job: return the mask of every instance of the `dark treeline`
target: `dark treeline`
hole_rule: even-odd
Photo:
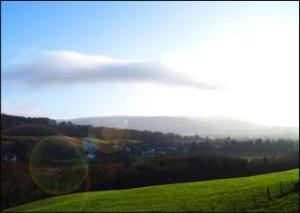
[[[124,163],[122,164],[100,163],[102,164],[94,163],[90,164],[90,183],[89,188],[92,190],[106,189],[123,188],[170,183],[181,182],[205,180],[225,178],[246,176],[270,172],[287,170],[299,167],[298,152],[294,152],[276,159],[272,158],[265,158],[248,161],[244,159],[236,158],[232,158],[228,156],[210,155],[175,156],[158,156],[150,158],[143,163],[132,166],[129,166]]]
[[[296,149],[298,151],[298,141],[285,139],[263,139],[259,138],[253,139],[242,139],[244,140],[231,139],[230,137],[224,138],[213,139],[197,135],[193,136],[183,136],[171,133],[167,134],[157,132],[130,130],[125,130],[101,127],[95,127],[83,125],[75,125],[70,122],[64,122],[58,123],[54,120],[46,118],[27,118],[2,114],[1,117],[1,124],[2,136],[39,136],[64,135],[74,137],[83,137],[92,136],[101,139],[114,139],[114,138],[126,140],[136,140],[141,143],[126,143],[126,147],[130,148],[132,154],[134,155],[153,156],[163,154],[172,154],[176,155],[183,154],[202,154],[207,153],[231,155],[231,156],[276,155],[285,154]],[[27,146],[30,150],[30,145],[18,144],[18,148],[20,146]],[[25,153],[24,147],[23,147],[21,152]]]
[[[166,134],[155,132],[118,129],[75,125],[71,123],[59,123],[47,118],[26,118],[1,114],[1,209],[44,198],[53,196],[40,189],[32,179],[29,167],[29,161],[34,147],[46,137],[53,135],[66,135],[81,140],[85,137],[92,137],[106,140],[119,139],[123,144],[122,148],[108,152],[104,152],[103,145],[98,147],[95,153],[96,158],[89,161],[89,173],[76,192],[126,188],[171,183],[237,177],[291,169],[299,167],[299,141],[280,139],[250,139],[240,140],[228,138],[213,139],[197,136],[182,136],[174,134]],[[55,151],[56,147],[50,144],[50,148],[56,152],[55,157],[62,159],[68,155],[62,149]]]
[[[107,161],[103,162],[96,161],[90,162],[89,173],[87,177],[79,188],[74,192],[96,191],[100,190],[128,188],[152,185],[193,181],[246,176],[269,172],[282,171],[299,167],[299,156],[298,151],[276,159],[270,158],[257,159],[249,161],[238,158],[232,158],[228,156],[208,155],[182,156],[158,156],[149,158],[142,163],[134,165],[128,164],[124,161],[121,163]],[[1,207],[6,208],[20,204],[53,196],[46,193],[38,187],[31,177],[28,165],[23,163],[17,163],[8,165],[2,165],[1,196]]]

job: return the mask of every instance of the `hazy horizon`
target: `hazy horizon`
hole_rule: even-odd
[[[270,126],[299,127],[299,2],[113,2],[1,2],[2,16],[2,58],[1,103],[2,113],[35,117],[47,117],[55,119],[68,119],[84,117],[113,116],[163,116],[186,117],[219,117],[232,118]]]
[[[293,125],[295,126],[289,125],[276,125],[265,124],[253,121],[254,120],[244,119],[240,118],[231,116],[188,116],[181,115],[183,116],[179,116],[173,115],[175,116],[169,115],[124,115],[120,114],[110,115],[103,115],[105,116],[100,115],[82,116],[78,117],[60,118],[51,117],[35,115],[31,116],[32,115],[12,114],[1,112],[4,114],[12,116],[21,116],[35,118],[41,117],[45,117],[56,120],[57,121],[61,121],[81,119],[100,118],[124,117],[129,117],[133,118],[135,117],[140,118],[144,117],[145,118],[153,118],[157,117],[157,118],[161,117],[168,118],[178,118],[195,119],[199,119],[202,121],[218,119],[222,120],[235,121],[243,122],[268,127],[274,127],[293,128],[299,128],[299,125]]]

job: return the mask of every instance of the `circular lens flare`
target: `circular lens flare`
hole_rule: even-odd
[[[87,159],[83,156],[82,151],[82,143],[78,140],[70,137],[64,136],[52,136],[46,138],[42,141],[37,144],[33,149],[31,154],[29,167],[31,176],[35,183],[44,191],[50,194],[62,194],[69,193],[77,189],[82,183],[87,175],[88,169],[88,163]]]

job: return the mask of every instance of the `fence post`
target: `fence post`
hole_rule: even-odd
[[[267,187],[267,194],[268,200],[271,200],[270,191],[269,187],[268,189]]]
[[[299,181],[295,183],[294,182],[293,191],[299,191]]]
[[[253,194],[252,196],[253,200],[253,206],[256,207],[256,198]]]
[[[280,191],[282,197],[284,194],[282,182],[280,182]]]

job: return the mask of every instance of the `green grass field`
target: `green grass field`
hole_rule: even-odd
[[[5,210],[7,211],[46,211],[50,212],[67,211],[123,211],[169,211],[174,211],[178,212],[187,211],[202,211],[206,212],[219,211],[236,212],[255,211],[284,212],[282,211],[293,212],[299,212],[299,192],[295,193],[291,193],[280,197],[280,184],[281,182],[285,193],[291,189],[292,183],[299,180],[299,169],[295,169],[287,171],[260,175],[248,177],[225,179],[206,181],[183,183],[153,186],[122,190],[117,190],[81,193],[54,197],[49,199],[42,200]],[[270,188],[271,201],[267,196],[267,188]]]

